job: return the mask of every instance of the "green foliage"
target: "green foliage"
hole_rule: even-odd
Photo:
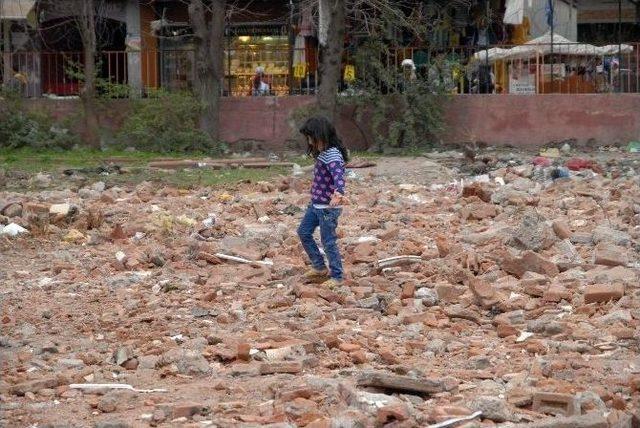
[[[132,94],[132,88],[128,84],[112,83],[107,80],[99,77],[96,81],[96,87],[99,99],[115,99],[130,98]]]
[[[379,153],[390,149],[407,151],[426,149],[435,143],[436,134],[443,129],[442,111],[441,106],[444,88],[430,84],[428,80],[413,77],[408,73],[404,75],[398,70],[387,65],[386,58],[390,53],[386,44],[379,39],[372,38],[358,48],[355,58],[355,62],[361,71],[359,77],[340,100],[340,104],[351,104],[357,107],[356,119],[361,126],[366,126],[374,132],[375,148]]]
[[[118,83],[113,83],[110,79],[98,76],[98,73],[102,66],[103,61],[99,60],[96,63],[95,86],[97,98],[103,100],[129,98],[132,94],[132,89],[128,84]],[[65,73],[67,77],[77,80],[79,83],[83,84],[86,78],[83,64],[67,59],[65,63]]]
[[[68,149],[79,143],[79,139],[66,129],[59,127],[46,113],[26,111],[23,107],[19,93],[7,91],[0,91],[0,148],[15,149],[25,147],[30,147],[38,149]]]
[[[148,98],[134,101],[133,111],[117,134],[116,139],[123,147],[133,147],[140,150],[163,152],[179,152],[194,151],[218,154],[224,151],[224,145],[215,141],[207,134],[199,129],[198,124],[199,116],[203,109],[202,105],[191,93],[171,93],[164,91],[158,91]]]

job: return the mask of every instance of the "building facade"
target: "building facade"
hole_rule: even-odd
[[[467,92],[470,85],[459,73],[470,65],[476,52],[490,46],[506,48],[543,37],[553,28],[554,34],[572,42],[618,43],[618,33],[624,42],[639,42],[638,2],[633,0],[475,0],[463,1],[417,0],[415,10],[406,10],[407,14],[418,13],[430,23],[428,34],[420,37],[391,29],[387,37],[390,51],[387,63],[390,68],[399,70],[403,60],[411,59],[422,77],[427,78],[433,70],[434,61],[450,62],[437,65],[437,73],[458,73],[450,91]],[[186,3],[178,0],[97,0],[99,17],[96,27],[98,46],[98,77],[110,85],[128,85],[134,94],[144,94],[153,89],[191,90],[194,73],[194,45]],[[245,0],[231,16],[225,29],[224,76],[223,96],[252,96],[257,69],[262,72],[267,95],[313,94],[318,82],[318,12],[297,0]],[[74,17],[77,0],[2,0],[0,14],[3,32],[3,80],[19,77],[26,96],[76,96],[81,88],[82,41]],[[368,34],[353,18],[349,23],[345,44],[344,70],[358,77],[367,65],[354,63],[355,53]],[[510,64],[495,62],[493,72],[503,88],[507,87]],[[577,70],[581,67],[572,59],[571,65],[559,57],[559,62]],[[637,67],[637,62],[628,66],[629,74]],[[553,5],[553,21],[550,20],[549,5]]]

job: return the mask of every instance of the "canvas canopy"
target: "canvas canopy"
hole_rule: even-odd
[[[33,9],[35,4],[35,0],[2,0],[0,3],[0,20],[26,20],[29,14]]]
[[[602,47],[598,47],[594,45],[574,42],[569,40],[562,36],[555,34],[552,39],[550,34],[548,33],[521,45],[509,49],[493,48],[476,52],[473,58],[483,61],[487,60],[493,62],[501,60],[524,59],[540,56],[549,55],[553,51],[554,54],[578,56],[593,56],[614,55],[618,53],[619,49],[619,45],[610,45]],[[621,53],[632,53],[633,47],[629,45],[622,45]]]

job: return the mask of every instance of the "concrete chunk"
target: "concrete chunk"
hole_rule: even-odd
[[[513,425],[512,428],[608,428],[608,422],[602,415],[595,413],[590,413],[584,415],[565,417],[550,418],[526,424],[521,424]]]
[[[369,371],[361,374],[358,378],[357,385],[364,387],[375,387],[399,391],[405,391],[409,392],[430,394],[453,390],[457,385],[457,381],[451,378],[437,379],[431,379],[427,378],[417,379],[405,376],[394,375],[380,372]]]

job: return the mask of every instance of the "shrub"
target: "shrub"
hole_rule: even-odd
[[[195,151],[219,153],[224,151],[224,145],[215,141],[207,134],[199,129],[198,120],[203,108],[200,102],[192,95],[188,93],[171,93],[164,91],[158,91],[148,98],[134,101],[133,111],[117,134],[116,139],[120,145],[146,151],[177,152]]]
[[[79,138],[67,130],[57,126],[47,114],[24,111],[19,93],[4,90],[0,92],[0,148],[6,148],[15,149],[25,147],[48,149],[69,149],[76,145],[80,142]]]

